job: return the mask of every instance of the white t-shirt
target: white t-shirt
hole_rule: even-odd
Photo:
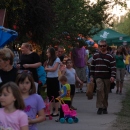
[[[49,78],[53,78],[58,77],[58,71],[60,66],[60,62],[61,62],[59,58],[57,57],[52,66],[49,65],[48,67],[51,68],[53,68],[56,63],[59,63],[58,67],[55,71],[51,72],[47,72],[47,77]]]
[[[12,113],[8,113],[4,112],[4,108],[0,108],[0,130],[20,130],[21,127],[29,125],[28,124],[28,118],[25,112],[21,111],[22,110],[17,110]]]
[[[70,84],[75,84],[76,80],[75,77],[76,73],[75,69],[71,68],[72,69],[67,69],[67,67],[65,71],[65,75],[67,78],[67,82]]]

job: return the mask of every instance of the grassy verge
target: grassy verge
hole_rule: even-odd
[[[125,81],[124,87],[126,88],[126,95],[122,102],[122,108],[120,112],[119,111],[118,116],[115,124],[113,125],[114,129],[112,130],[130,130],[130,81]]]

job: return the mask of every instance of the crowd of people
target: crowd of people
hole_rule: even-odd
[[[124,81],[124,76],[130,72],[130,60],[129,49],[124,46],[121,46],[116,49],[111,49],[104,40],[99,41],[98,49],[91,51],[86,51],[82,40],[77,40],[76,45],[71,52],[71,57],[66,57],[64,53],[64,47],[60,45],[57,49],[50,47],[46,50],[46,54],[47,58],[44,64],[42,65],[39,55],[33,51],[31,44],[27,43],[23,43],[21,46],[21,54],[17,63],[14,64],[14,52],[7,48],[0,49],[0,114],[1,112],[0,121],[0,129],[7,129],[14,130],[12,129],[29,130],[37,130],[36,124],[45,120],[46,115],[44,111],[45,107],[46,107],[43,99],[40,94],[41,86],[46,84],[47,88],[47,96],[50,103],[50,114],[55,117],[58,116],[60,117],[54,121],[59,122],[60,118],[65,117],[62,108],[59,114],[59,100],[63,100],[70,108],[75,110],[78,109],[73,106],[73,101],[75,94],[77,88],[79,92],[83,92],[83,85],[89,82],[94,82],[95,86],[93,92],[97,92],[97,97],[96,106],[98,109],[96,114],[107,114],[108,100],[108,96],[111,91],[111,85],[116,83],[116,94],[122,94],[123,83]],[[54,100],[51,99],[54,98]]]

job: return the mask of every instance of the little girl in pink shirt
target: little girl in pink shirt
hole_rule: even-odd
[[[3,107],[4,108],[0,108],[0,130],[28,130],[28,118],[25,112],[23,112],[24,108],[25,108],[24,104],[20,91],[18,87],[15,83],[11,82],[9,82],[5,84],[0,88],[0,102]]]

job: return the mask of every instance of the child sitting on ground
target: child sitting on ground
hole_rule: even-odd
[[[71,102],[70,92],[71,90],[70,86],[67,82],[67,80],[66,76],[63,75],[59,77],[59,80],[62,85],[61,91],[60,92],[60,96],[56,98],[60,99],[58,100],[62,99],[63,100],[66,105],[67,103],[70,108]],[[54,120],[57,122],[61,119],[60,118],[62,118],[64,117],[64,114],[62,108],[60,108],[60,113],[59,119]]]

